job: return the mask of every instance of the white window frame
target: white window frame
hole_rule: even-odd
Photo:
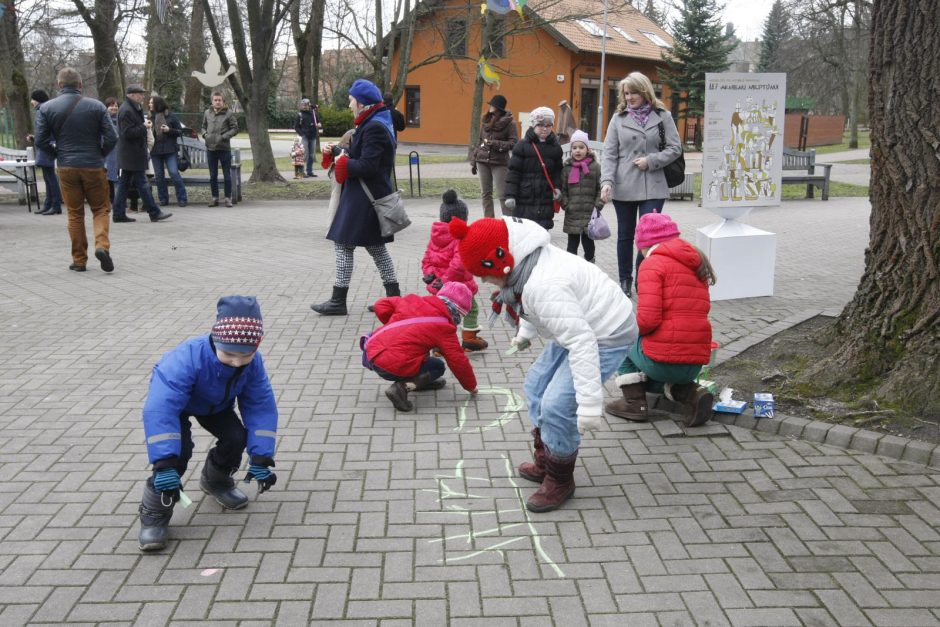
[[[621,35],[630,42],[636,44],[640,42],[636,39],[628,33],[622,28],[618,26],[611,25],[610,27]]]
[[[576,23],[593,36],[598,37],[604,37],[604,30],[595,21],[588,19],[576,19]],[[609,39],[613,39],[609,32],[606,36]]]
[[[662,37],[655,33],[643,30],[639,30],[640,33],[646,37],[655,44],[660,47],[667,48],[671,48],[670,44],[667,43]]]

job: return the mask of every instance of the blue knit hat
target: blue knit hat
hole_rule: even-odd
[[[212,330],[212,339],[215,347],[227,352],[251,352],[257,349],[263,337],[263,325],[260,307],[255,297],[234,295],[220,298],[217,304],[217,320]]]
[[[369,80],[363,79],[357,79],[352,85],[349,90],[349,95],[356,99],[361,105],[371,105],[379,103],[383,101],[382,94],[377,86]]]

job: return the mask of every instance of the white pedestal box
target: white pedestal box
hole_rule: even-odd
[[[733,219],[726,219],[719,223],[700,228],[697,233],[696,243],[708,256],[717,276],[717,284],[709,288],[712,301],[773,295],[776,245],[776,235],[739,222]]]

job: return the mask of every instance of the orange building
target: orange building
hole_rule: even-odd
[[[480,6],[463,0],[439,0],[420,5],[425,13],[418,21],[411,50],[409,68],[432,60],[408,73],[404,94],[396,106],[405,113],[408,127],[400,136],[404,142],[466,145],[470,139],[471,118],[475,80],[481,51],[500,77],[500,84],[484,85],[483,104],[498,92],[505,97],[520,126],[527,121],[527,113],[538,106],[549,106],[558,113],[560,101],[567,101],[572,108],[574,125],[588,132],[595,140],[600,84],[604,2],[600,0],[532,0],[524,9],[524,20],[514,11],[498,18],[488,46],[480,46],[483,21]],[[661,52],[673,43],[670,35],[623,0],[609,0],[605,71],[604,133],[610,116],[617,103],[617,83],[631,71],[641,71],[650,78],[659,97],[664,93],[658,70],[664,66]],[[393,51],[391,65],[397,69],[400,50]]]

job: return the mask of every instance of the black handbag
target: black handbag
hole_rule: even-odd
[[[191,162],[188,150],[184,144],[180,141],[178,148],[178,169],[180,172],[184,172],[190,168]]]
[[[680,155],[672,162],[663,167],[663,171],[669,188],[673,188],[682,184],[685,178],[685,164],[683,150],[680,143]],[[662,151],[666,148],[664,124],[661,120],[658,125],[660,140],[659,150]]]

